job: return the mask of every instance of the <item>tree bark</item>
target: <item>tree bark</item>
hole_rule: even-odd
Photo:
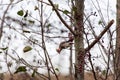
[[[116,16],[117,14],[116,21],[116,45],[115,58],[115,76],[116,74],[115,78],[117,78],[114,80],[120,80],[120,0],[117,0],[117,4],[116,7],[117,11]]]
[[[74,13],[75,27],[75,35],[76,33],[75,38],[75,80],[84,80],[84,54],[85,50],[84,49],[83,36],[83,32],[84,26],[83,22],[84,8],[84,0],[75,0],[75,4],[74,8],[75,14]]]

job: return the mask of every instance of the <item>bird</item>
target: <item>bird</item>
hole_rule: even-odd
[[[55,50],[59,53],[60,55],[61,50],[64,49],[65,49],[72,46],[74,38],[75,37],[71,34],[73,33],[68,33],[68,38],[70,38],[66,41],[64,41],[59,44],[59,48]]]
[[[59,54],[63,48],[64,49],[65,49],[72,46],[73,42],[72,42],[68,40],[69,41],[64,41],[59,44],[59,48],[55,50],[58,52]]]

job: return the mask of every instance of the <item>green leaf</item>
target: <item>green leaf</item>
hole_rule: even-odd
[[[25,46],[27,47],[24,47],[23,52],[27,52],[33,49],[29,46]]]
[[[63,12],[64,14],[68,14],[71,13],[67,10],[64,10]]]
[[[25,33],[30,33],[30,31],[24,30],[22,31]]]
[[[102,22],[100,19],[98,23],[99,25],[103,23]]]
[[[26,66],[21,66],[19,67],[18,67],[16,71],[13,73],[15,74],[19,72],[26,72],[27,71]]]
[[[57,68],[54,69],[59,72],[59,69]]]
[[[103,70],[102,73],[104,76],[106,74],[106,70]]]
[[[54,4],[55,8],[58,9],[59,5],[58,4]]]
[[[23,16],[24,14],[23,10],[20,10],[16,13],[20,16]]]
[[[36,70],[33,70],[32,77],[34,77],[36,72]]]
[[[30,22],[28,23],[34,24],[36,22],[32,20],[27,20]]]
[[[3,51],[0,51],[0,55],[2,52]]]
[[[5,50],[7,50],[9,48],[7,47],[3,48],[0,48],[0,49]]]
[[[45,26],[48,28],[52,25],[49,23]]]

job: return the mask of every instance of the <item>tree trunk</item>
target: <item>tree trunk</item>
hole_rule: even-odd
[[[74,13],[75,27],[75,34],[76,32],[75,39],[75,80],[84,80],[84,49],[83,36],[83,32],[84,26],[83,22],[84,8],[84,0],[75,0],[75,4],[74,8],[75,14]]]
[[[116,25],[116,48],[115,61],[115,72],[116,78],[115,76],[116,79],[114,80],[120,80],[120,0],[117,0],[117,4],[116,9],[117,7],[117,12]]]
[[[70,55],[69,59],[70,63],[69,72],[70,76],[70,80],[74,80],[73,71],[73,65],[72,56],[73,58],[72,51],[72,45],[70,48]]]

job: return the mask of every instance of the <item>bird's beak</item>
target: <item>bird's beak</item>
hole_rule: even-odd
[[[56,51],[60,54],[61,49],[60,51],[60,49],[56,49]]]

